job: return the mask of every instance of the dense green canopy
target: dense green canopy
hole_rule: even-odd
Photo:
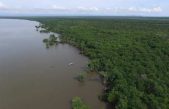
[[[79,48],[81,52],[90,58],[89,69],[99,72],[104,71],[107,75],[106,81],[107,89],[104,94],[104,98],[109,102],[117,109],[169,109],[169,20],[161,19],[109,19],[57,19],[54,18],[50,19],[46,18],[44,19],[37,19],[50,31],[56,32],[61,34],[62,41],[69,43]]]

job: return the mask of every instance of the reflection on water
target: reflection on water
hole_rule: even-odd
[[[82,97],[87,104],[94,109],[103,109],[104,104],[98,100],[98,95],[101,95],[102,85],[98,81],[88,80],[82,83],[74,79],[79,72],[84,72],[85,69],[88,62],[87,58],[79,54],[79,51],[75,48],[67,44],[56,44],[58,45],[50,48],[49,50],[44,47],[43,39],[49,38],[49,33],[41,33],[37,32],[35,26],[39,24],[37,22],[22,20],[13,20],[1,19],[0,22],[0,84],[0,109],[70,109],[70,101],[74,96],[78,96]],[[68,64],[73,63],[72,66]]]

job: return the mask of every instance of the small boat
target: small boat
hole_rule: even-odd
[[[70,62],[72,63],[67,64],[70,66],[74,64],[75,63]]]

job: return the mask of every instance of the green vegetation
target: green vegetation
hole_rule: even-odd
[[[44,39],[43,41],[44,43],[48,43],[49,40],[48,39]]]
[[[34,27],[38,29],[42,26],[39,25],[40,26],[36,26]]]
[[[42,33],[49,33],[49,31],[41,29],[39,32]]]
[[[48,39],[45,39],[42,41],[46,44],[46,48],[49,48],[49,46],[53,46],[53,45],[57,44],[57,37],[53,34],[51,34]]]
[[[80,82],[84,82],[84,80],[86,76],[86,74],[84,73],[79,73],[77,77],[75,78]]]
[[[89,109],[89,107],[85,104],[83,102],[80,97],[74,97],[72,100],[72,109]]]
[[[68,19],[44,18],[38,19],[50,31],[60,33],[62,42],[69,43],[79,48],[84,55],[88,56],[91,60],[88,66],[92,71],[101,72],[101,74],[106,80],[105,84],[107,88],[104,93],[103,98],[112,105],[116,109],[169,109],[169,19],[162,19],[158,18],[154,19],[122,19],[124,18],[118,19],[114,18],[114,19],[86,19]],[[107,72],[106,74],[102,73]]]

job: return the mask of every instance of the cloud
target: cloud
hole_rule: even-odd
[[[129,12],[137,12],[150,13],[157,13],[162,12],[162,8],[158,6],[159,7],[147,8],[137,8],[131,7],[127,9]]]
[[[122,8],[116,7],[110,8],[106,8],[90,7],[83,7],[81,6],[73,8],[62,7],[60,6],[54,5],[50,8],[51,7],[45,9],[48,10],[52,10],[59,11],[63,11],[74,12],[72,11],[81,12],[95,12],[100,13],[104,12],[105,13],[113,12],[118,13],[116,12],[125,13],[134,13],[132,12],[137,13],[157,13],[162,12],[162,8],[160,6],[149,8],[139,7],[141,8],[136,7]]]
[[[88,12],[93,11],[100,11],[100,9],[96,7],[77,7],[76,10],[79,11],[90,11]]]
[[[153,8],[152,10],[155,12],[162,12],[162,8],[158,6],[158,7]]]
[[[70,9],[62,6],[52,5],[52,7],[47,9],[59,10],[63,10],[61,11],[65,10],[65,11]]]
[[[74,11],[78,12],[76,11],[81,12],[91,12],[100,11],[100,9],[96,7],[82,7],[82,6],[70,8],[61,6],[53,5],[51,7],[43,9],[41,10],[48,10],[61,11],[66,11],[70,12]]]
[[[100,14],[100,15],[104,14],[108,15],[121,14],[126,14],[124,15],[131,14],[136,14],[138,15],[143,13],[147,14],[152,13],[152,14],[159,13],[163,11],[161,7],[160,6],[152,7],[144,8],[146,7],[108,7],[110,8],[98,7],[94,6],[90,7],[86,6],[68,7],[58,5],[54,5],[56,4],[46,7],[28,7],[9,7],[4,4],[1,1],[0,4],[0,9],[1,13],[3,11],[8,13],[12,13],[29,14],[56,14],[54,15],[61,14],[93,14]]]

